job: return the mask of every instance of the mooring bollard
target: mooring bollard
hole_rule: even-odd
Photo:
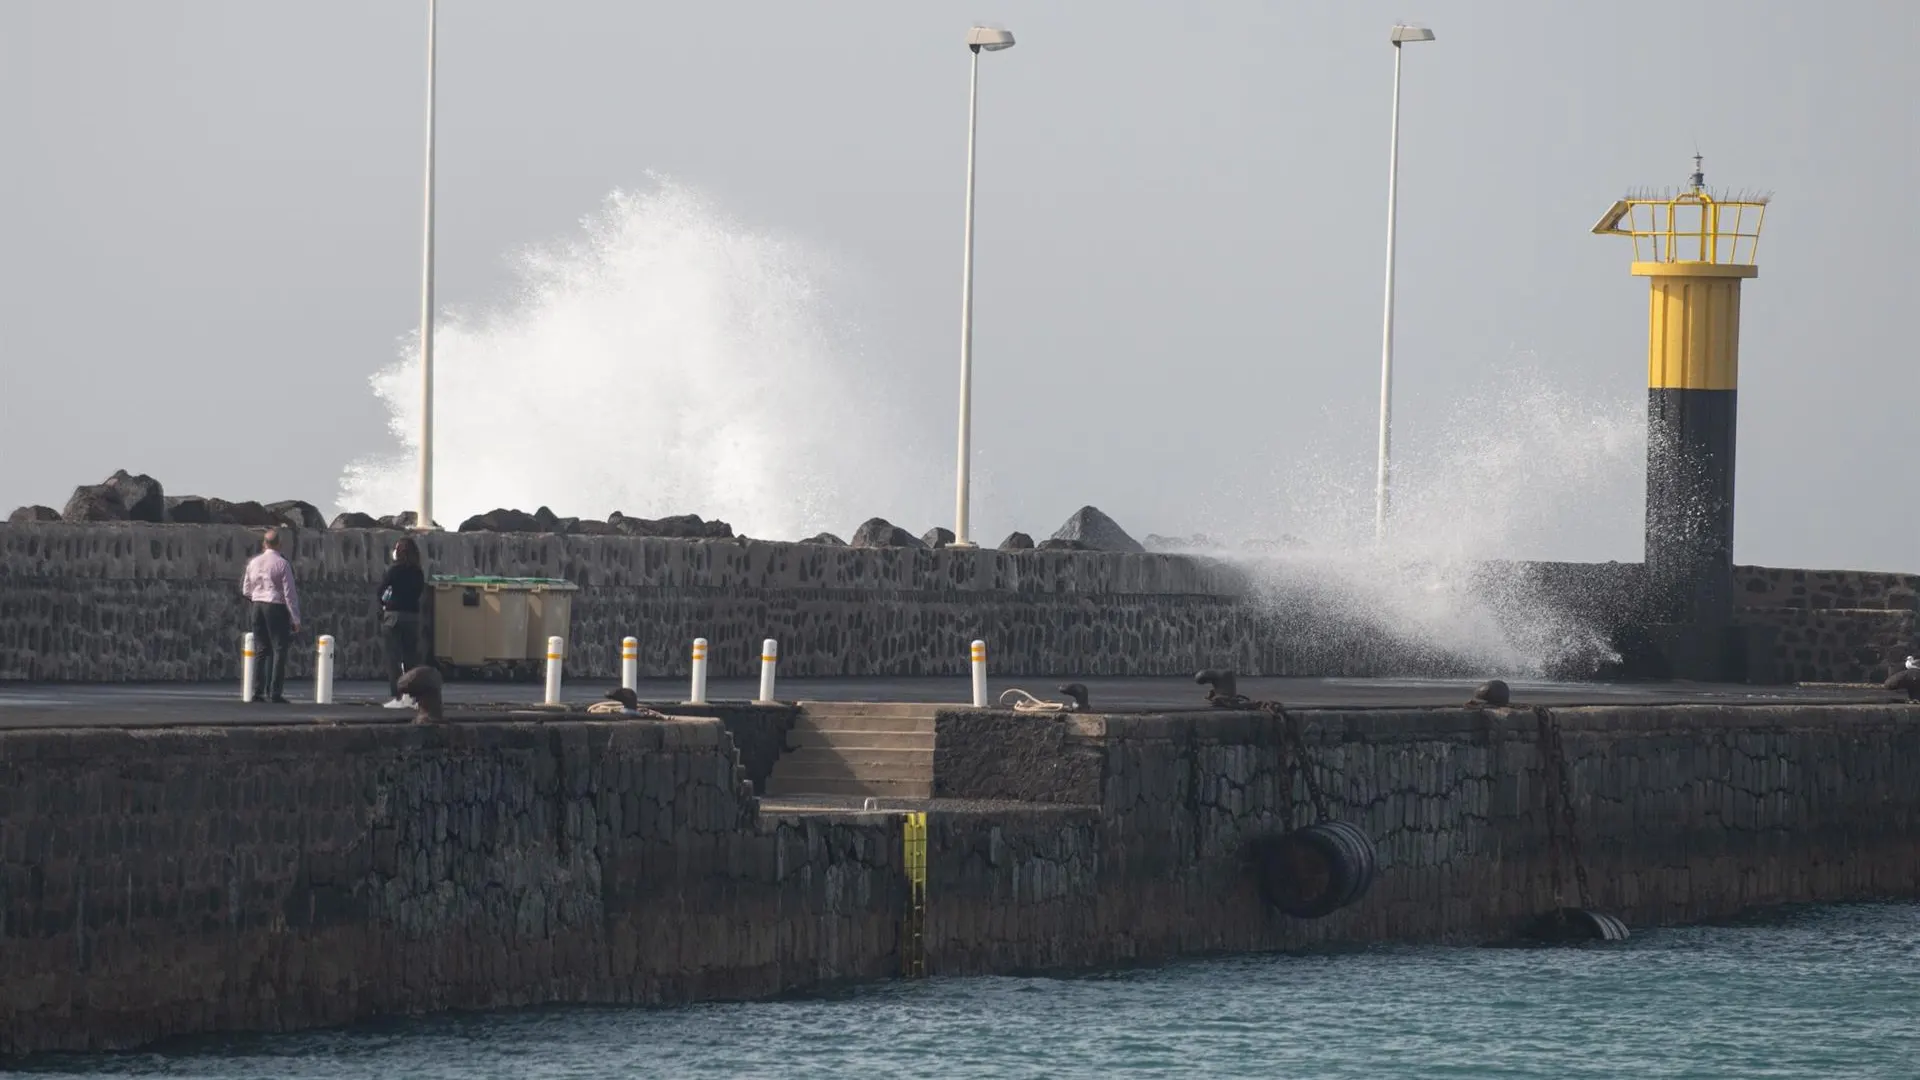
[[[987,684],[986,647],[984,641],[976,640],[971,643],[971,668],[973,705],[977,708],[985,708],[989,705]]]
[[[248,632],[243,635],[242,644],[242,700],[250,702],[254,698],[256,642],[254,633]]]
[[[553,636],[548,639],[546,659],[547,661],[544,705],[555,706],[561,704],[561,686],[565,644],[564,639],[558,636]]]
[[[693,640],[691,656],[691,680],[689,704],[705,704],[707,684],[707,657],[708,643],[706,638],[697,638]]]
[[[638,641],[636,637],[628,636],[622,639],[621,666],[621,684],[623,688],[637,691],[638,651]]]
[[[777,640],[769,638],[763,641],[761,660],[760,687],[757,702],[770,702],[774,700],[778,651]]]
[[[317,640],[317,647],[314,700],[315,704],[332,704],[334,699],[333,690],[335,659],[335,639],[330,635],[322,635]]]

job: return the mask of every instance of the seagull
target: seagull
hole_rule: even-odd
[[[1920,670],[1920,658],[1910,655],[1905,658],[1904,666],[1908,670]]]

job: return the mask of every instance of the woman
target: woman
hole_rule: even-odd
[[[398,681],[404,672],[420,664],[421,606],[427,583],[417,542],[411,538],[403,538],[396,543],[392,554],[393,562],[382,581],[379,594],[382,613],[382,635],[389,677],[390,699],[384,707],[396,709],[414,709],[416,704],[399,690]]]

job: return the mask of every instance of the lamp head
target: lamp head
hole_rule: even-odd
[[[1016,40],[1011,32],[1003,28],[976,26],[967,31],[967,45],[974,51],[997,51],[1012,48]]]

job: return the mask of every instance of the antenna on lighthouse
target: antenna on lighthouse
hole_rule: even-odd
[[[1705,188],[1703,167],[1703,156],[1696,147],[1696,152],[1693,156],[1695,168],[1690,178],[1690,183],[1694,191],[1698,192]]]

